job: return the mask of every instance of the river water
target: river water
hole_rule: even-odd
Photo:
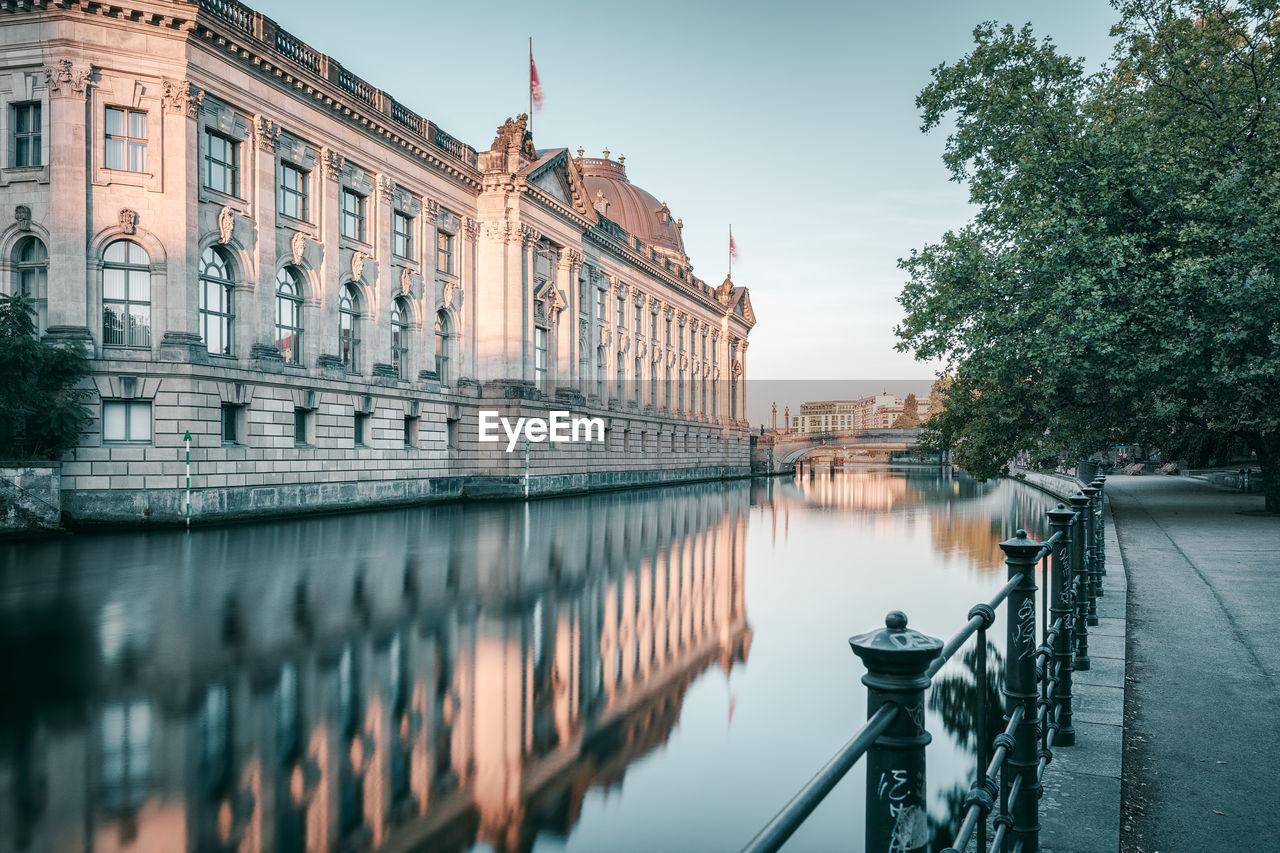
[[[1007,579],[998,543],[1022,526],[1040,538],[1050,498],[1018,483],[979,483],[945,469],[865,467],[803,479],[703,484],[531,502],[446,505],[207,529],[83,535],[0,547],[0,851],[523,851],[737,850],[865,720],[865,694],[847,637],[882,626],[886,611],[903,609],[914,628],[944,639],[960,627],[971,604],[988,599]],[[930,808],[940,841],[973,772],[972,670],[959,655],[936,679],[928,711]],[[859,764],[797,833],[787,850],[860,850],[863,768]]]

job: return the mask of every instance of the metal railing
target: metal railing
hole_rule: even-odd
[[[974,728],[977,743],[975,775],[951,846],[942,853],[962,852],[974,841],[979,852],[1034,853],[1039,849],[1039,804],[1045,772],[1056,747],[1074,746],[1072,673],[1090,668],[1087,627],[1097,624],[1097,603],[1105,570],[1102,508],[1105,477],[1101,475],[1047,514],[1051,534],[1043,543],[1030,539],[1024,530],[999,545],[1006,555],[1008,581],[991,600],[971,607],[966,624],[945,643],[907,627],[907,616],[898,610],[887,614],[884,628],[850,638],[851,648],[866,666],[868,721],[744,848],[747,853],[778,851],[860,758],[866,757],[865,850],[924,851],[930,843],[926,790],[925,748],[931,740],[925,720],[925,693],[935,676],[976,634],[975,671],[978,700]],[[1004,729],[988,742],[987,631],[993,626],[998,608],[1006,604],[1005,668],[1002,685]],[[1043,580],[1037,588],[1037,567]]]

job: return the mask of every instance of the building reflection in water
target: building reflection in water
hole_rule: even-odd
[[[780,523],[785,536],[791,510],[799,508],[860,516],[885,535],[893,531],[897,515],[916,513],[927,519],[935,553],[967,561],[971,568],[984,573],[1004,571],[1004,556],[997,543],[1012,536],[1021,525],[1037,538],[1042,533],[1046,497],[1030,489],[1014,488],[1006,481],[980,482],[947,466],[903,466],[847,466],[831,475],[829,469],[818,468],[812,480],[806,475],[762,484],[754,504],[770,503],[775,537]]]
[[[3,680],[10,693],[0,719],[0,851],[194,851],[465,850],[482,841],[498,850],[528,850],[539,833],[568,835],[589,788],[618,783],[629,763],[668,739],[691,681],[709,667],[745,661],[752,638],[744,607],[744,544],[749,486],[716,484],[523,504],[449,506],[177,533],[86,536],[0,551]]]

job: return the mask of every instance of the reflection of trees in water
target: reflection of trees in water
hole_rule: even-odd
[[[935,678],[929,692],[928,704],[933,716],[958,745],[976,759],[978,731],[976,724],[982,707],[977,681],[978,667],[976,644],[965,651],[959,668],[951,668],[946,675]],[[987,640],[987,687],[985,701],[985,734],[989,758],[990,742],[1004,727],[1003,705],[999,688],[1004,676],[1004,661],[994,644]],[[969,789],[968,783],[954,786],[942,794],[944,814],[940,817],[930,814],[930,821],[934,850],[949,846],[964,815],[964,801]],[[976,760],[967,775],[969,781],[976,777]]]
[[[964,557],[972,567],[984,572],[995,571],[1001,567],[1004,556],[998,545],[1000,538],[1000,524],[986,513],[971,514],[960,510],[943,515],[935,513],[928,516],[934,550],[949,558]]]

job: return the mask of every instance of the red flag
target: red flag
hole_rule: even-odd
[[[738,254],[735,242],[731,231],[730,229],[729,242],[729,250],[731,259],[738,259]]]
[[[540,111],[542,108],[542,92],[536,68],[531,51],[530,52],[530,90],[531,100],[534,108]]]

